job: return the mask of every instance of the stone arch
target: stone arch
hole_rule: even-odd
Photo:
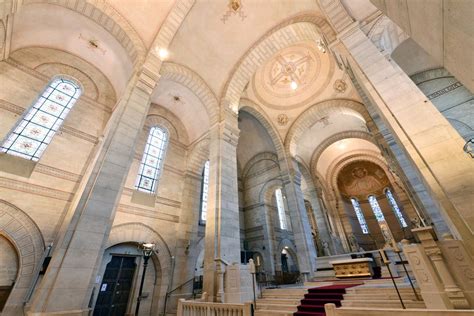
[[[285,238],[280,241],[280,242],[276,248],[276,254],[282,255],[281,254],[284,249],[291,255],[292,259],[297,266],[298,271],[299,269],[299,258],[297,254],[296,245],[286,238]],[[280,258],[276,261],[280,262]]]
[[[290,154],[294,155],[296,144],[306,130],[310,128],[316,121],[331,113],[338,113],[350,115],[357,115],[367,123],[371,120],[363,104],[353,100],[347,99],[332,99],[317,103],[306,110],[293,122],[285,138],[285,151]]]
[[[147,225],[136,222],[130,222],[117,225],[112,227],[105,248],[106,249],[115,245],[127,243],[133,243],[137,244],[143,242],[155,242],[157,252],[152,256],[158,260],[153,260],[153,263],[157,272],[161,279],[160,286],[157,292],[157,297],[161,298],[165,297],[172,272],[172,261],[174,258],[168,246],[159,233]],[[156,308],[156,312],[161,311],[165,300],[160,299],[157,307]]]
[[[252,168],[255,164],[261,161],[266,160],[273,162],[279,167],[278,158],[276,154],[272,152],[262,152],[252,157],[247,163],[244,167],[242,173],[242,177],[244,180],[247,176],[247,175]]]
[[[113,36],[127,52],[129,56],[135,65],[139,64],[144,60],[147,50],[144,43],[136,31],[131,25],[111,4],[104,0],[97,0],[93,2],[85,0],[70,1],[66,0],[25,0],[22,5],[41,4],[57,5],[76,12],[88,18],[101,26]]]
[[[251,77],[260,66],[274,54],[279,50],[290,45],[301,41],[310,40],[314,40],[324,36],[331,42],[335,40],[335,33],[331,27],[320,13],[312,11],[292,17],[272,28],[254,44],[246,52],[235,65],[228,80],[221,93],[221,103],[237,113],[239,108],[239,101],[244,90]]]
[[[277,153],[279,160],[284,159],[285,156],[284,153],[283,141],[276,131],[274,126],[266,115],[263,110],[261,110],[257,104],[251,100],[243,97],[240,101],[241,106],[239,110],[247,113],[251,115],[261,123],[266,130],[270,136]]]
[[[376,145],[375,141],[373,137],[369,132],[355,130],[353,131],[345,131],[335,134],[330,137],[326,139],[321,143],[318,146],[313,153],[310,164],[310,170],[316,170],[317,163],[321,155],[325,150],[327,148],[334,143],[340,140],[348,138],[354,138],[363,139],[371,142]]]
[[[34,279],[42,265],[41,259],[42,259],[45,247],[44,240],[40,230],[33,220],[23,211],[14,205],[4,200],[0,200],[0,234],[5,236],[15,247],[19,258],[19,267],[16,281],[12,291],[6,303],[3,313],[6,315],[10,314],[14,315],[19,314],[23,311],[23,306],[27,299],[28,292],[33,283]]]
[[[284,188],[284,183],[282,179],[278,178],[274,178],[269,180],[268,180],[263,186],[260,191],[260,201],[261,201],[266,205],[270,205],[274,194],[276,189],[279,188]]]
[[[211,126],[218,121],[219,115],[219,110],[217,98],[204,80],[197,73],[183,65],[169,62],[166,62],[162,64],[160,71],[161,78],[171,80],[188,88],[198,97],[206,108],[210,123]]]
[[[205,163],[209,158],[209,151],[210,141],[209,137],[205,137],[194,144],[194,146],[190,149],[188,153],[187,166],[187,171],[193,172],[201,178],[202,171]]]

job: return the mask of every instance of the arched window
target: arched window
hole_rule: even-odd
[[[351,202],[355,212],[360,226],[363,233],[363,234],[367,234],[369,233],[368,226],[366,222],[362,211],[359,203],[357,199],[353,198],[351,198]]]
[[[201,203],[200,218],[200,222],[201,224],[205,224],[207,217],[208,194],[209,186],[209,161],[206,161],[205,165],[204,166],[202,177],[201,194]]]
[[[286,213],[283,198],[282,191],[280,187],[275,190],[275,194],[278,212],[280,228],[285,231],[287,228]]]
[[[399,222],[402,227],[408,227],[408,226],[391,192],[388,188],[385,190],[385,194],[389,203]]]
[[[81,89],[75,82],[62,78],[56,78],[49,83],[47,87],[15,128],[10,133],[1,145],[1,151],[13,155],[34,161],[38,161],[69,112],[81,94]]]
[[[381,209],[375,196],[371,195],[368,198],[368,200],[375,216],[378,222],[384,222],[385,220],[383,213]]]
[[[166,130],[156,126],[151,128],[148,136],[135,185],[137,190],[152,193],[156,192],[157,183],[160,175],[164,157],[165,150],[168,143],[168,136]]]

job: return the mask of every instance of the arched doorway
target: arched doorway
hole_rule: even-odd
[[[12,290],[14,286],[15,282],[17,278],[19,266],[19,260],[17,252],[13,244],[4,236],[0,235],[0,251],[1,255],[0,266],[0,313],[1,313]]]
[[[96,296],[96,301],[93,316],[119,316],[132,314],[136,306],[137,298],[140,285],[141,277],[143,273],[143,259],[142,252],[136,243],[124,243],[110,247],[106,250],[99,271],[101,278],[99,290]],[[157,283],[157,275],[156,266],[158,265],[156,256],[152,255],[148,264],[145,276],[139,315],[151,315],[155,297],[155,286]]]

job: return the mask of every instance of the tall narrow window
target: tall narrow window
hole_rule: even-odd
[[[81,94],[81,89],[75,82],[61,78],[56,78],[50,82],[47,87],[19,123],[3,142],[0,151],[34,161],[38,161],[46,148],[57,131],[60,127],[67,115]]]
[[[369,233],[368,226],[366,222],[362,211],[359,203],[357,199],[353,198],[351,198],[351,202],[357,217],[358,221],[363,233],[366,234],[368,234]]]
[[[136,186],[137,190],[150,193],[154,193],[156,190],[158,179],[160,175],[165,151],[168,141],[168,137],[167,133],[164,129],[155,126],[151,128],[148,136],[140,166],[135,186]]]
[[[391,192],[388,188],[385,190],[385,194],[389,203],[399,222],[402,227],[408,227],[408,226]]]
[[[378,222],[385,222],[385,219],[382,211],[375,196],[372,195],[368,197],[369,202],[375,216]]]
[[[284,230],[288,229],[287,228],[286,215],[284,203],[281,188],[277,188],[279,189],[276,189],[275,194],[278,212],[280,228]]]
[[[203,171],[201,198],[201,202],[200,223],[205,224],[207,217],[208,194],[209,186],[209,161],[206,161]]]

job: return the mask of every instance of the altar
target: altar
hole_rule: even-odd
[[[354,259],[348,259],[332,261],[328,262],[333,266],[336,278],[347,278],[368,277],[372,277],[374,273],[372,268],[373,262],[373,258],[358,258]]]

